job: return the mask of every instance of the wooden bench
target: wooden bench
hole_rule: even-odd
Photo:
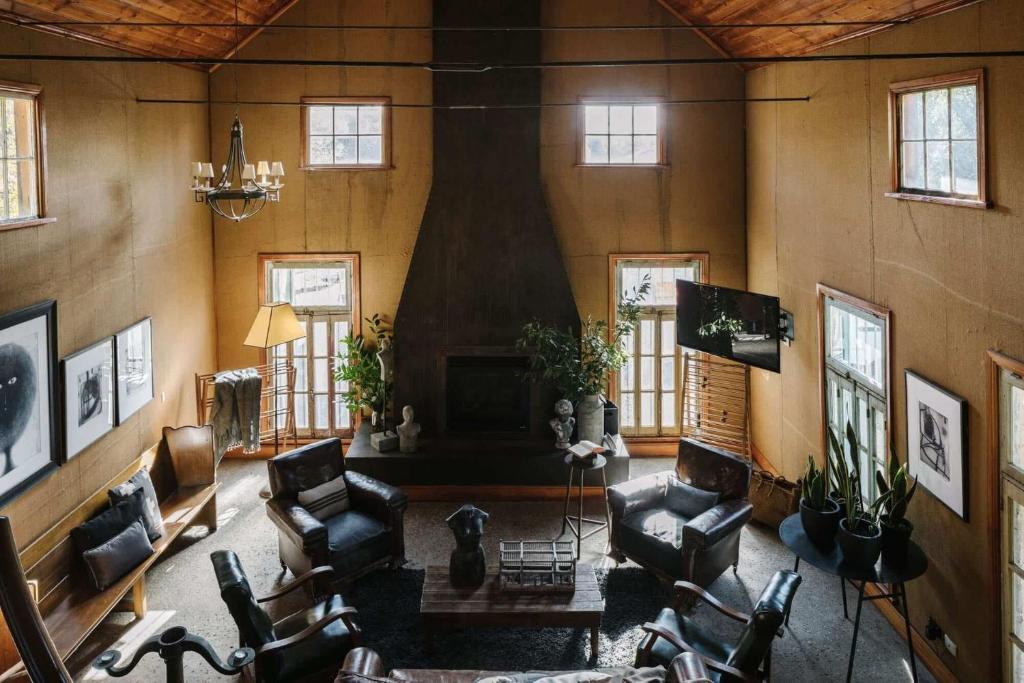
[[[22,564],[48,631],[62,658],[66,660],[107,616],[114,611],[131,611],[138,619],[146,614],[145,574],[186,528],[196,524],[215,530],[217,525],[216,490],[216,464],[211,426],[199,427],[164,428],[162,439],[20,553]],[[144,466],[149,468],[165,525],[165,535],[153,542],[155,553],[113,585],[102,591],[97,591],[92,584],[87,570],[70,537],[70,531],[106,508],[108,504],[107,490],[128,479]]]

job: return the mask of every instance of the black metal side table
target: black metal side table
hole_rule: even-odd
[[[915,656],[908,613],[905,583],[923,575],[928,568],[928,561],[920,547],[911,541],[908,548],[907,561],[901,566],[893,566],[881,560],[871,569],[867,570],[845,564],[842,552],[834,540],[831,547],[822,548],[814,544],[805,534],[798,513],[784,519],[779,529],[780,540],[796,555],[794,571],[798,570],[801,560],[827,573],[837,576],[841,579],[844,613],[844,617],[848,618],[846,599],[846,582],[858,588],[858,599],[846,680],[849,683],[852,678],[861,613],[863,602],[884,599],[894,599],[902,614],[905,624],[913,681],[918,682]],[[892,589],[877,595],[865,596],[865,587],[868,582],[891,585]]]
[[[597,454],[593,460],[582,460],[575,457],[572,453],[568,453],[563,460],[569,468],[569,479],[566,490],[561,535],[565,534],[567,526],[576,537],[577,541],[576,556],[580,557],[582,540],[610,527],[610,517],[607,500],[607,480],[604,470],[607,460],[603,455]],[[601,475],[604,515],[604,521],[583,517],[584,487],[584,473],[588,471],[599,471]],[[579,503],[579,512],[577,516],[569,516],[569,510],[570,500],[573,487],[573,481],[577,472],[579,473],[578,491]],[[597,526],[584,534],[582,529],[584,522]]]

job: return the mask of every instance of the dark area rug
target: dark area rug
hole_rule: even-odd
[[[524,629],[493,628],[453,630],[436,636],[433,655],[427,653],[419,612],[424,570],[410,569],[376,573],[361,580],[350,594],[349,603],[358,609],[365,644],[378,652],[388,668],[438,668],[512,671],[536,669],[547,670],[567,670],[596,666],[632,665],[636,646],[642,637],[641,624],[654,618],[660,609],[670,603],[671,595],[652,575],[637,567],[595,571],[606,602],[600,633],[599,657],[596,663],[589,659],[589,630],[562,628]]]

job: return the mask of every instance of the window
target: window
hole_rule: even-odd
[[[303,155],[302,166],[307,169],[332,168],[361,169],[386,168],[390,163],[389,137],[390,131],[390,100],[386,98],[302,98]]]
[[[663,163],[663,155],[659,119],[659,106],[655,103],[599,103],[595,102],[582,105],[581,140],[581,162],[585,165],[603,165],[607,166],[626,165],[658,165]]]
[[[612,394],[619,407],[620,431],[624,436],[670,437],[680,434],[679,413],[682,374],[681,349],[675,342],[675,280],[703,281],[708,256],[701,254],[641,256],[611,256],[616,299],[610,303],[613,308],[622,295],[630,292],[648,276],[651,280],[651,290],[643,305],[640,323],[631,336],[624,339],[623,343],[630,359],[616,377]]]
[[[0,82],[0,229],[39,224],[44,214],[42,206],[42,150],[39,107],[38,99],[41,91],[40,87]]]
[[[337,355],[345,350],[344,339],[351,334],[358,334],[357,323],[359,319],[358,289],[359,261],[356,255],[273,254],[260,256],[261,298],[264,303],[283,301],[290,303],[307,333],[307,337],[270,349],[271,360],[291,360],[296,368],[295,393],[295,416],[298,435],[307,439],[336,435],[349,436],[352,430],[352,418],[340,394],[348,390],[347,383],[334,381],[333,376]]]
[[[859,452],[855,455],[861,478],[861,493],[867,503],[877,499],[876,471],[884,471],[888,456],[889,380],[889,314],[887,310],[826,287],[819,285],[819,318],[825,381],[823,403],[825,423],[845,445],[846,424],[850,424],[856,432]]]
[[[890,117],[892,148],[892,190],[888,196],[978,207],[987,207],[985,170],[984,77],[983,69],[893,84],[890,88]]]

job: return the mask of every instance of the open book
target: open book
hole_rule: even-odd
[[[568,452],[572,453],[574,458],[581,460],[592,460],[599,454],[604,453],[607,449],[599,445],[589,441],[584,440],[570,447]]]

